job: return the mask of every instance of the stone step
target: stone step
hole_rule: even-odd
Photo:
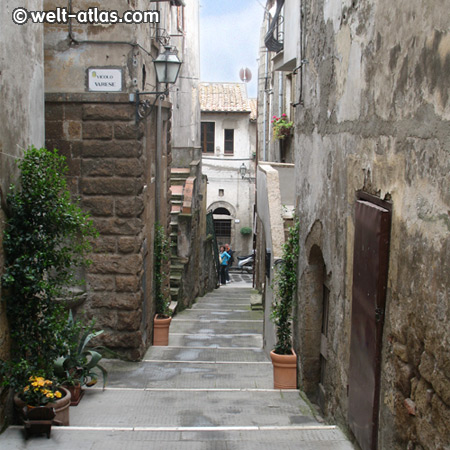
[[[182,279],[181,274],[179,275],[173,275],[171,274],[170,280],[170,284],[171,288],[176,288],[180,287]]]
[[[172,167],[170,172],[172,177],[172,175],[177,176],[184,176],[188,177],[190,174],[190,168],[185,168],[187,167],[182,168]]]
[[[147,425],[139,428],[121,426],[113,427],[66,427],[52,427],[51,439],[33,438],[33,448],[49,450],[95,449],[102,450],[145,449],[183,450],[212,449],[245,450],[301,449],[306,450],[353,450],[354,448],[341,431],[335,427],[323,425],[315,426],[290,424],[287,428],[277,429],[273,426],[262,426],[254,425],[248,426],[226,427],[214,425],[204,426],[191,426],[183,427],[166,425],[162,427],[155,427]],[[16,450],[24,447],[23,426],[15,426],[9,428],[2,436],[2,450]],[[31,448],[28,443],[26,448]],[[144,405],[138,405],[144,409]],[[157,410],[159,405],[154,406]],[[231,406],[230,410],[236,409]]]
[[[174,301],[178,301],[179,288],[171,287],[170,290],[171,300]]]

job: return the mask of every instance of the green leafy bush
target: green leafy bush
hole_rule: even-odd
[[[241,234],[245,236],[250,235],[252,232],[252,228],[250,227],[242,227],[240,230]]]
[[[274,290],[274,301],[272,305],[272,309],[271,318],[276,327],[277,342],[273,352],[282,355],[291,354],[292,346],[292,333],[291,329],[292,307],[295,293],[297,286],[297,265],[299,254],[299,229],[300,225],[297,217],[294,217],[294,224],[288,229],[288,239],[283,245],[283,257],[281,262],[277,265],[277,269],[272,286]]]
[[[8,215],[3,240],[5,259],[5,272],[2,278],[2,284],[11,334],[11,361],[0,361],[0,372],[3,384],[16,388],[25,385],[31,375],[41,375],[49,378],[53,376],[53,361],[63,353],[67,345],[67,312],[56,298],[64,298],[67,288],[75,284],[74,269],[89,263],[86,256],[91,249],[89,238],[96,236],[97,232],[88,217],[71,198],[66,182],[67,167],[64,157],[53,151],[31,147],[18,164],[20,171],[20,186],[11,186],[7,199]]]
[[[164,228],[160,224],[156,224],[155,227],[154,256],[154,280],[155,292],[156,314],[163,317],[167,317],[171,315],[170,305],[170,301],[164,293],[163,288],[164,279],[163,266],[164,262],[168,261],[170,254],[170,243],[165,234]]]

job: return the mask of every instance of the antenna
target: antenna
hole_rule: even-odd
[[[252,78],[252,74],[249,68],[241,68],[239,74],[241,81],[245,82],[246,83],[250,82]]]

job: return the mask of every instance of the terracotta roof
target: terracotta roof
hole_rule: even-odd
[[[245,83],[200,83],[200,87],[199,92],[201,108],[201,112],[252,112],[250,101],[247,97],[246,87]]]
[[[256,98],[252,98],[247,101],[249,101],[250,109],[251,109],[250,120],[256,120],[257,118],[257,100]]]

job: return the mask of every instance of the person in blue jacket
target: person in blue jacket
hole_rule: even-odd
[[[225,285],[227,280],[226,279],[228,264],[228,262],[231,257],[225,250],[224,246],[221,246],[220,249],[219,257],[220,261],[220,284]]]

